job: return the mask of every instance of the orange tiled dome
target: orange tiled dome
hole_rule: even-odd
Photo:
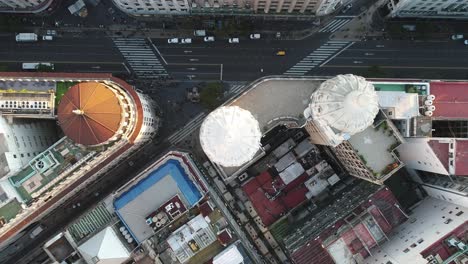
[[[105,142],[115,135],[120,126],[122,112],[122,108],[115,93],[103,84],[95,82],[84,82],[73,86],[65,93],[58,107],[58,118],[59,124],[66,136],[72,139],[77,143],[85,145],[97,145]]]

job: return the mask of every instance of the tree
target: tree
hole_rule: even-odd
[[[37,71],[40,72],[51,72],[55,69],[53,68],[55,67],[44,64],[39,64],[37,68]]]
[[[221,83],[219,82],[213,82],[207,84],[201,89],[200,96],[200,101],[203,106],[211,110],[217,107],[221,104],[221,100],[223,95],[223,88]]]
[[[371,78],[382,78],[387,77],[387,73],[379,66],[375,65],[374,66],[370,66],[367,71],[366,76],[366,77]]]

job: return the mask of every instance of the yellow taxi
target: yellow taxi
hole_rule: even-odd
[[[287,53],[283,50],[281,50],[277,52],[276,55],[279,56],[285,56],[286,54]]]

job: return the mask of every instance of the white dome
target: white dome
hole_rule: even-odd
[[[322,83],[320,87],[312,94],[309,106],[312,119],[320,120],[326,123],[330,126],[342,132],[352,135],[362,131],[371,125],[379,110],[378,101],[378,97],[373,85],[365,80],[363,77],[348,74],[346,75],[339,75]]]
[[[261,134],[258,122],[249,111],[236,106],[230,106],[228,107],[221,107],[210,113],[201,125],[200,132],[200,143],[205,153],[211,161],[225,167],[235,167],[240,166],[251,160],[260,147]]]

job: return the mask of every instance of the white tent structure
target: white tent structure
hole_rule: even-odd
[[[213,264],[240,264],[244,263],[244,258],[240,251],[238,249],[236,244],[233,244],[214,257],[213,262]]]
[[[249,111],[236,106],[229,106],[219,108],[209,114],[202,124],[200,130],[200,143],[205,153],[211,161],[225,167],[237,167],[242,165],[251,160],[260,148],[260,144],[261,134],[258,122]]]
[[[79,251],[85,260],[89,264],[118,264],[122,263],[127,260],[130,256],[129,252],[117,236],[112,227],[107,227],[78,247]]]
[[[379,99],[373,85],[365,80],[363,77],[348,74],[346,75],[339,75],[322,83],[320,87],[312,94],[309,109],[310,117],[320,123],[325,124],[335,129],[340,133],[344,133],[350,136],[362,131],[371,125],[379,110]]]

